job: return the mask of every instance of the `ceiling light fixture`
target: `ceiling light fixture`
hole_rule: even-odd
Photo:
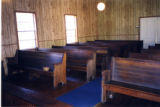
[[[105,4],[103,2],[99,2],[97,5],[97,9],[100,11],[103,11],[105,8]]]

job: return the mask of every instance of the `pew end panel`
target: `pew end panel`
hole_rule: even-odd
[[[110,93],[111,95],[111,91],[105,91],[107,90],[106,83],[105,85],[106,81],[109,81],[110,79],[111,70],[103,70],[102,75],[102,80],[101,84],[102,88],[101,93],[101,102],[103,103],[107,102],[107,98],[108,100]]]
[[[96,73],[96,53],[93,54],[93,59],[89,59],[87,62],[87,81],[89,81],[95,79]]]
[[[63,85],[67,83],[66,74],[66,53],[64,53],[63,58],[62,64],[55,64],[54,67],[54,71],[53,73],[54,79],[53,83],[54,82],[53,86],[54,84],[54,87],[57,87],[60,82],[62,85]]]

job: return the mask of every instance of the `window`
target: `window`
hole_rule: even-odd
[[[17,28],[18,35],[19,49],[25,49],[36,48],[37,46],[37,36],[35,19],[35,15],[36,14],[32,13],[16,12]]]
[[[65,15],[66,31],[67,43],[73,43],[77,42],[77,27],[76,20],[76,16],[70,15]]]

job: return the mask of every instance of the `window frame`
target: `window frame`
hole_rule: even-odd
[[[17,41],[17,47],[19,51],[20,49],[20,45],[19,47],[20,43],[19,44],[20,40],[19,42],[18,31],[17,26],[18,28],[18,26],[16,14],[16,13],[20,12],[18,13],[30,13],[34,14],[35,19],[34,17],[35,21],[34,20],[35,25],[34,23],[35,29],[35,33],[34,31],[35,35],[35,40],[36,48],[40,47],[39,46],[39,42],[37,41],[39,41],[38,36],[37,21],[37,17],[36,12],[30,11],[14,11],[15,23],[16,36],[17,38],[16,37]],[[23,49],[22,48],[22,50],[23,50]]]
[[[66,15],[71,16],[77,17],[76,18],[76,34],[75,39],[76,37],[75,42],[72,43],[77,43],[78,41],[78,26],[77,15],[73,14],[64,14],[64,21],[65,25],[64,23],[65,27],[65,36],[66,44],[73,44],[71,43],[67,43],[67,34],[66,21],[65,16],[68,16]]]

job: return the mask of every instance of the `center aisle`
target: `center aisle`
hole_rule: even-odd
[[[73,90],[57,98],[57,100],[64,102],[68,104],[70,104],[76,107],[92,107],[96,104],[101,101],[101,79],[100,77],[88,83],[84,84],[84,85]]]

